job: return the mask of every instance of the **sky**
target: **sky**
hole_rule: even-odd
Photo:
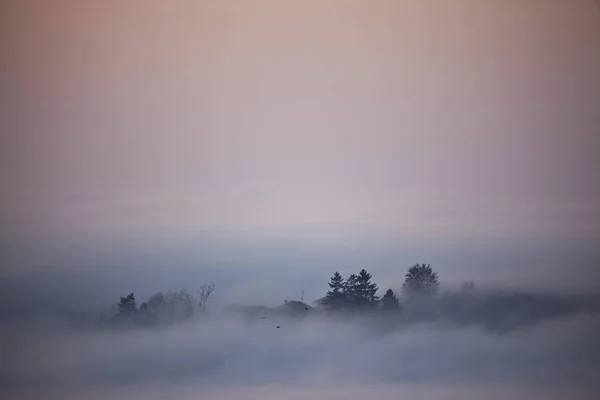
[[[61,254],[54,263],[66,264],[64,253],[89,251],[106,243],[180,246],[193,237],[229,238],[240,235],[249,240],[300,239],[317,243],[377,243],[418,238],[440,244],[455,240],[536,241],[598,245],[600,234],[600,8],[593,0],[563,1],[343,1],[157,1],[99,2],[23,0],[2,2],[2,100],[1,193],[2,240],[6,249],[49,265],[52,254]],[[23,269],[26,262],[15,255],[4,269]]]

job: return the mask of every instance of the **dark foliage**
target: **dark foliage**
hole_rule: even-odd
[[[405,276],[405,281],[403,285],[403,288],[406,293],[410,295],[421,294],[431,294],[437,292],[439,281],[437,272],[434,272],[429,264],[419,264],[417,263],[409,268]]]
[[[134,317],[134,322],[139,325],[149,326],[153,326],[157,324],[158,318],[156,314],[148,307],[147,303],[142,303],[138,311]]]
[[[119,315],[126,316],[132,315],[137,311],[135,298],[133,292],[125,297],[121,297],[118,305],[118,309]]]
[[[378,287],[375,283],[371,281],[372,277],[365,269],[362,269],[358,275],[352,274],[348,279],[344,287],[344,291],[348,307],[352,309],[364,309],[376,306],[379,300],[376,294]]]
[[[325,297],[321,300],[321,304],[329,310],[335,310],[343,308],[345,304],[345,283],[343,278],[339,272],[335,272],[328,284],[330,288]]]
[[[388,289],[382,298],[381,302],[383,311],[387,313],[392,313],[400,311],[400,304],[398,299],[394,292],[390,289]]]

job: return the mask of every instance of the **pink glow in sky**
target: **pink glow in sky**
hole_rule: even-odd
[[[221,229],[274,230],[317,229],[339,235],[353,229],[405,236],[600,237],[600,12],[593,0],[561,1],[415,1],[199,1],[24,1],[2,3],[2,88],[3,120],[1,156],[2,218],[8,236],[101,237],[118,232],[178,232]]]

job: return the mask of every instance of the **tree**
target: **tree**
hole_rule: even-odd
[[[378,287],[375,283],[371,281],[372,275],[362,268],[358,275],[352,274],[348,279],[345,286],[346,299],[350,308],[362,309],[377,305],[379,300],[376,294]]]
[[[147,308],[157,316],[157,320],[162,323],[170,323],[185,320],[191,317],[194,313],[196,299],[187,289],[183,289],[178,292],[170,291],[166,293],[156,293],[147,300]]]
[[[356,274],[351,274],[346,281],[343,286],[343,292],[345,300],[348,306],[352,306],[355,300],[356,294],[356,288],[358,277]]]
[[[207,301],[214,290],[215,288],[215,283],[213,282],[210,284],[203,284],[197,291],[199,296],[199,300],[198,304],[200,312],[205,312],[206,310]]]
[[[397,297],[394,292],[390,289],[388,289],[383,297],[381,301],[384,312],[390,312],[399,311],[400,307],[398,298]]]
[[[119,315],[125,316],[129,316],[137,311],[136,307],[136,303],[133,291],[125,297],[120,297],[120,301],[118,305],[118,309]]]
[[[158,319],[157,315],[151,310],[146,302],[145,302],[140,305],[137,313],[135,314],[134,321],[137,325],[152,326],[157,323]]]
[[[339,309],[344,306],[345,294],[345,284],[344,279],[340,273],[336,271],[328,284],[330,288],[326,295],[321,302],[327,309]]]
[[[417,263],[409,268],[405,276],[405,281],[402,288],[410,295],[419,294],[431,294],[437,292],[439,281],[437,272],[434,272],[429,264],[426,265]]]
[[[195,300],[194,296],[186,289],[182,289],[178,294],[178,299],[181,303],[183,307],[183,314],[184,318],[188,318],[192,316],[194,312]]]
[[[475,289],[475,285],[474,281],[468,281],[462,284],[461,291],[464,292],[473,292]]]

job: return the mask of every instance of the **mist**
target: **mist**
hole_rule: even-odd
[[[385,266],[371,271],[389,271],[381,278],[374,272],[373,279],[380,285],[379,296],[390,286],[398,293],[400,309],[391,315],[374,309],[366,312],[333,314],[314,301],[326,294],[330,267],[355,267],[383,249],[373,249],[351,263],[332,249],[314,248],[313,264],[286,248],[278,257],[276,247],[250,247],[258,259],[283,262],[288,276],[273,266],[253,264],[248,257],[243,267],[199,268],[167,268],[167,264],[134,268],[116,265],[99,270],[67,268],[47,274],[23,275],[20,279],[4,280],[1,336],[3,356],[0,366],[0,390],[4,399],[144,398],[209,399],[258,398],[301,398],[308,395],[345,399],[403,397],[411,398],[474,399],[516,398],[591,399],[599,393],[600,351],[595,342],[600,334],[600,297],[595,290],[575,290],[567,285],[453,285],[452,268],[440,269],[441,289],[434,295],[412,298]],[[178,319],[169,318],[150,323],[132,324],[116,308],[119,298],[134,290],[140,315],[155,293],[174,293],[185,287],[195,298],[192,313]],[[198,286],[216,279],[215,288],[204,312],[196,303]],[[308,263],[301,273],[289,274],[293,261]],[[240,247],[224,247],[247,255]],[[165,312],[158,308],[151,308],[157,315]],[[407,271],[397,264],[397,273]],[[443,255],[452,261],[451,251]]]
[[[600,298],[531,295],[508,292],[479,291],[468,293],[441,294],[442,298],[414,304],[403,300],[403,313],[397,319],[368,315],[337,319],[310,308],[305,317],[295,318],[280,314],[255,314],[215,309],[210,313],[177,324],[146,328],[113,328],[103,325],[69,325],[66,318],[46,319],[2,325],[3,359],[0,371],[0,385],[5,399],[68,398],[109,396],[116,399],[145,398],[207,398],[211,399],[248,398],[299,398],[312,393],[317,396],[325,394],[334,398],[359,399],[367,392],[374,398],[386,398],[390,395],[411,398],[511,398],[562,398],[591,399],[597,393],[600,374],[599,350],[595,343],[600,332]],[[450,300],[458,301],[459,308],[445,307]]]
[[[24,270],[5,275],[0,282],[4,300],[0,306],[1,336],[3,356],[0,366],[0,386],[3,399],[149,398],[202,399],[327,397],[345,399],[401,397],[455,399],[537,398],[544,399],[592,399],[597,395],[600,372],[600,353],[595,341],[600,333],[600,298],[596,285],[598,249],[581,242],[515,241],[464,240],[460,241],[419,240],[389,241],[376,244],[328,244],[298,239],[260,240],[233,237],[207,240],[175,240],[176,246],[129,242],[127,246],[92,243],[85,247],[45,254]],[[345,276],[367,266],[379,288],[380,298],[388,287],[397,292],[402,312],[392,317],[373,313],[344,316],[330,315],[314,303],[328,291],[327,280],[336,269]],[[152,326],[114,326],[119,298],[133,291],[139,307],[155,294],[187,289],[197,297],[196,289],[209,281],[216,284],[205,314],[197,310],[191,317]],[[406,267],[425,254],[440,274],[440,290],[435,296],[417,301],[407,296],[402,288]],[[299,316],[279,310],[289,302],[298,302],[302,297],[308,309]],[[25,254],[14,254],[14,260],[27,265]],[[464,282],[475,281],[474,290],[464,290]]]

